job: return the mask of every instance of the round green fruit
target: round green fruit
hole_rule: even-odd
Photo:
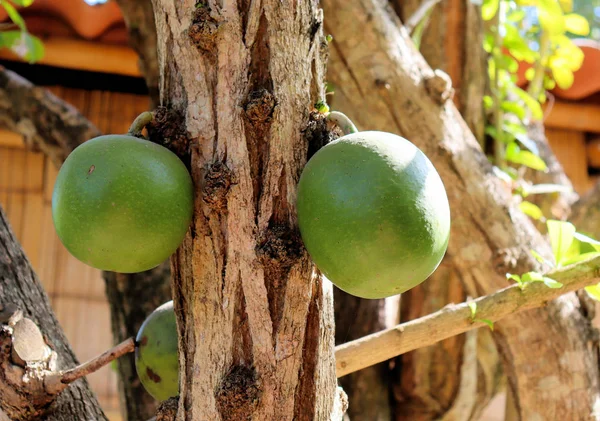
[[[385,132],[368,131],[350,134],[336,140],[322,148],[309,160],[300,178],[297,194],[297,211],[301,236],[312,259],[325,276],[338,287],[350,294],[364,298],[384,298],[404,292],[423,282],[439,265],[447,249],[450,231],[450,213],[448,199],[442,180],[430,161],[416,146],[404,138]]]
[[[147,392],[160,402],[179,395],[179,372],[178,349],[178,339],[175,315],[172,301],[169,301],[156,309],[144,322],[138,332],[136,339],[135,364],[139,379]]]
[[[153,268],[169,258],[181,243],[188,229],[193,213],[193,184],[187,168],[176,155],[164,147],[146,140],[126,135],[107,135],[92,139],[79,146],[67,157],[58,174],[52,198],[52,215],[58,236],[70,253],[82,262],[99,269],[125,273],[141,272]]]

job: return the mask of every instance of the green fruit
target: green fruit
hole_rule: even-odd
[[[167,149],[149,141],[126,135],[107,135],[92,139],[79,146],[67,157],[58,174],[52,198],[52,214],[58,236],[70,253],[82,262],[99,269],[127,273],[140,272],[153,268],[169,258],[181,243],[188,229],[193,213],[193,186],[191,178],[185,166],[177,156]]]
[[[163,401],[179,395],[178,339],[175,314],[172,300],[159,307],[145,320],[137,334],[135,358],[136,370],[142,384],[148,393],[158,400]]]
[[[415,145],[401,137],[385,132],[360,132],[344,136],[320,149],[310,160],[303,171],[298,185],[297,198],[298,221],[302,238],[311,257],[323,274],[339,288],[355,296],[375,299],[399,294],[423,282],[439,265],[447,249],[450,231],[450,213],[448,200],[442,180],[430,161]]]

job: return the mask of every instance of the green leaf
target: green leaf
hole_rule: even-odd
[[[537,252],[534,250],[530,250],[530,252],[532,255],[538,262],[549,265],[549,266],[554,267],[554,263],[546,259]]]
[[[481,8],[482,17],[484,21],[488,21],[494,18],[498,10],[500,0],[484,0],[482,5]]]
[[[474,322],[480,322],[486,324],[493,332],[494,328],[494,324],[491,320],[487,319],[475,319]]]
[[[535,75],[535,70],[532,66],[525,71],[525,77],[527,81],[532,81]]]
[[[477,310],[477,306],[476,302],[472,301],[468,302],[468,304],[471,311],[471,318],[473,319],[475,316]]]
[[[522,281],[520,276],[519,275],[507,273],[506,276],[506,277],[508,280],[512,280],[519,284],[522,284]]]
[[[590,27],[588,22],[586,18],[580,15],[573,13],[564,16],[566,32],[567,31],[575,35],[586,36],[590,33]]]
[[[533,118],[538,120],[542,119],[543,115],[542,109],[540,103],[525,91],[516,86],[510,90],[518,95],[521,100],[528,106],[532,113]]]
[[[490,33],[486,33],[484,36],[483,47],[486,52],[491,53],[494,47],[494,36]]]
[[[538,156],[529,151],[525,151],[520,149],[516,142],[511,142],[507,147],[505,157],[507,161],[512,162],[516,164],[524,165],[530,168],[540,171],[546,171],[547,167],[544,161]]]
[[[576,253],[568,256],[563,259],[563,266],[565,266],[577,263],[593,258],[600,256],[600,252],[598,252],[594,251],[594,252],[581,253]]]
[[[483,98],[484,107],[488,110],[493,108],[494,102],[492,97],[488,95],[485,95]]]
[[[503,101],[501,104],[501,109],[505,111],[506,112],[511,113],[515,115],[520,119],[522,120],[524,119],[526,115],[526,111],[524,107],[520,104],[516,102],[508,101]]]
[[[556,83],[555,80],[545,76],[544,79],[544,89],[548,90],[552,90],[556,87]]]
[[[29,7],[33,2],[35,0],[10,0],[14,3],[19,6],[25,7]]]
[[[541,209],[536,205],[530,202],[526,201],[522,201],[519,205],[520,210],[524,213],[530,217],[535,220],[539,220],[543,218],[543,213]]]
[[[561,34],[565,32],[565,19],[560,4],[555,0],[539,0],[538,5],[538,15],[541,27],[551,35],[556,34]]]
[[[585,287],[585,290],[589,296],[597,301],[600,301],[600,284],[599,284],[594,285]]]
[[[509,121],[504,121],[503,124],[503,130],[511,134],[515,137],[520,139],[520,136],[526,135],[527,131],[526,127],[521,123],[516,123]],[[527,148],[531,150],[529,147]]]
[[[539,150],[536,143],[531,139],[527,136],[523,134],[519,134],[515,136],[518,141],[529,150],[534,154],[539,156]]]
[[[11,20],[22,30],[20,31],[27,31],[25,23],[23,19],[16,9],[9,2],[5,1],[0,1],[0,3],[4,8],[6,11]]]
[[[535,271],[530,271],[521,276],[522,282],[525,283],[539,282],[543,281],[544,276],[540,273]]]
[[[547,277],[543,277],[543,281],[546,286],[550,288],[555,289],[563,287],[563,284],[557,281]]]
[[[579,241],[597,246],[600,246],[600,241],[594,239],[584,234],[577,232],[576,231],[573,235],[575,239]]]
[[[548,220],[546,224],[553,252],[557,267],[562,266],[564,258],[572,244],[576,230],[573,224],[567,222],[555,220]]]
[[[500,179],[505,182],[510,184],[513,181],[513,177],[509,174],[498,167],[493,165],[492,169],[495,175]]]
[[[26,32],[18,31],[5,31],[0,33],[0,46],[4,46],[10,48],[13,52],[31,63],[39,60],[43,57],[44,49],[42,41],[38,38]]]
[[[560,88],[564,90],[569,88],[573,85],[574,79],[574,74],[570,69],[565,67],[561,67],[557,65],[552,65],[551,69],[553,77],[556,83]]]

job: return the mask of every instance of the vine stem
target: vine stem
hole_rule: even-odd
[[[331,111],[333,112],[329,112],[326,118],[330,121],[335,124],[343,131],[344,135],[346,135],[359,132],[358,130],[352,121],[344,114],[336,111]]]
[[[502,55],[502,45],[503,41],[500,29],[502,22],[502,17],[504,1],[500,0],[496,17],[496,31],[494,41],[493,53],[494,65],[494,81],[491,91],[494,103],[493,116],[496,133],[494,141],[494,158],[496,166],[502,168],[505,164],[505,144],[503,140],[503,130],[502,123],[504,119],[504,113],[501,107],[500,82],[499,77],[500,75],[498,63],[499,63]]]
[[[528,90],[529,95],[533,97],[537,102],[539,96],[542,92],[543,88],[544,77],[546,69],[544,63],[546,61],[550,47],[550,38],[547,32],[542,30],[540,38],[540,56],[534,68],[534,76],[529,85]]]
[[[137,116],[131,125],[127,133],[129,135],[137,137],[141,136],[141,133],[144,127],[150,123],[154,119],[154,115],[151,111],[146,111]]]
[[[600,282],[600,256],[579,263],[551,271],[546,276],[563,284],[562,288],[552,289],[540,282],[528,284],[523,290],[516,284],[472,301],[476,307],[476,315],[473,314],[468,302],[457,304],[451,304],[434,313],[361,338],[335,347],[336,373],[338,378],[405,353],[432,345],[438,342],[473,329],[486,326],[486,322],[496,322],[515,313],[543,306],[550,301],[562,295]]]

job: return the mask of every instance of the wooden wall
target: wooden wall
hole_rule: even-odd
[[[100,272],[78,261],[67,252],[58,239],[51,218],[51,197],[57,170],[45,156],[25,150],[19,135],[0,131],[0,204],[5,210],[14,231],[50,297],[53,308],[79,360],[84,361],[102,352],[112,346],[109,309]],[[130,123],[139,113],[149,108],[148,97],[110,92],[78,90],[52,86],[53,92],[76,107],[105,133],[125,133]],[[120,420],[116,375],[109,366],[89,376],[90,384],[111,420]]]

